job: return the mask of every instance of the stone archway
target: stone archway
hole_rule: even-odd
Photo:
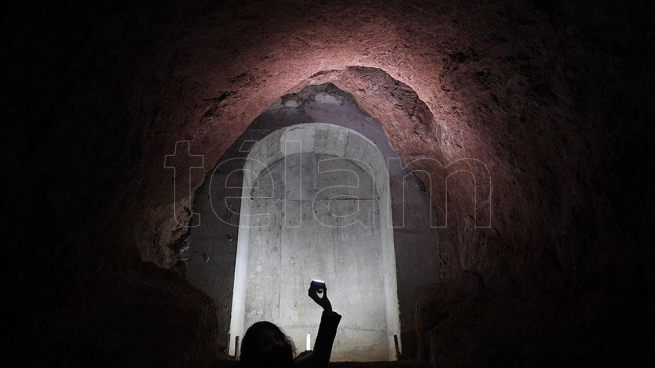
[[[389,173],[383,156],[372,142],[356,132],[340,126],[321,123],[297,125],[271,133],[252,148],[244,168],[244,181],[242,195],[230,334],[241,337],[246,327],[259,320],[269,320],[279,325],[298,343],[303,342],[306,333],[315,334],[320,312],[306,297],[306,289],[312,277],[326,278],[331,297],[345,315],[333,351],[333,360],[392,360],[396,358],[395,336],[400,338],[395,258],[389,189]],[[231,338],[230,351],[235,352],[235,341]]]

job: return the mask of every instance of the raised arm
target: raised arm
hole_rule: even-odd
[[[341,315],[333,311],[331,304],[327,296],[327,288],[324,284],[319,287],[313,282],[308,291],[308,296],[323,308],[319,330],[314,344],[314,348],[311,354],[300,359],[296,363],[297,367],[302,368],[324,368],[328,365],[330,358],[334,340],[336,335],[338,325],[341,319]]]

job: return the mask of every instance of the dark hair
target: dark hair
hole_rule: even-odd
[[[251,367],[255,365],[258,352],[258,339],[261,332],[267,330],[273,331],[275,334],[280,336],[291,351],[293,356],[295,356],[296,352],[295,346],[292,340],[286,335],[283,332],[277,325],[267,321],[261,321],[253,324],[246,332],[243,338],[240,349],[240,367]]]

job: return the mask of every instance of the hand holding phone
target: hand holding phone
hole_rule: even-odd
[[[309,297],[313,300],[319,305],[326,311],[332,311],[331,304],[327,296],[327,289],[326,285],[324,281],[314,279],[311,283],[308,292]]]
[[[322,297],[322,295],[325,291],[326,290],[326,286],[325,281],[313,279],[310,286],[316,290],[319,297]]]

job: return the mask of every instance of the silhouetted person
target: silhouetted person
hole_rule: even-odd
[[[308,291],[308,296],[324,309],[321,320],[313,351],[301,353],[294,361],[295,348],[292,340],[283,333],[278,326],[270,322],[264,321],[253,324],[246,332],[242,342],[240,360],[240,368],[325,368],[329,361],[336,332],[341,316],[332,310],[331,304],[327,296],[327,289],[324,284],[319,287],[313,282]],[[319,297],[319,291],[323,291],[323,297]]]

